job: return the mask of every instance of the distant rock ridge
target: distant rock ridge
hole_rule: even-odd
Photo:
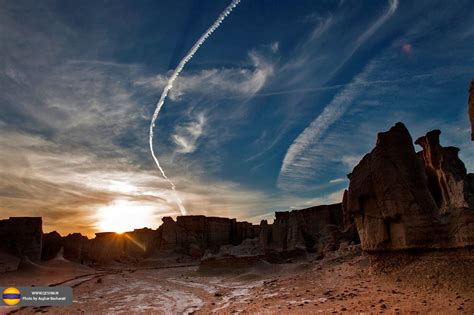
[[[404,124],[398,123],[389,130],[378,134],[376,147],[364,157],[349,175],[350,183],[344,198],[344,216],[354,220],[361,241],[362,249],[368,251],[395,250],[421,248],[450,248],[474,245],[474,219],[472,174],[467,174],[463,163],[458,157],[458,149],[453,147],[442,147],[439,143],[440,130],[435,130],[420,138],[415,142],[424,148],[417,154],[414,149],[413,141]]]
[[[217,251],[221,245],[239,245],[244,239],[258,237],[259,227],[247,222],[239,222],[234,219],[215,217],[208,217],[201,215],[189,215],[187,216],[178,216],[176,222],[170,217],[163,217],[163,223],[158,229],[158,243],[155,249],[159,252],[166,252],[173,251],[187,254],[194,257],[202,257],[206,250]]]
[[[96,233],[96,237],[90,240],[78,233],[70,234],[62,238],[56,231],[45,234],[42,255],[43,260],[53,259],[62,248],[64,252],[62,256],[66,259],[87,264],[106,263],[114,261],[136,262],[149,257],[158,257],[170,255],[185,255],[197,258],[202,257],[206,251],[217,252],[222,245],[239,245],[244,239],[257,237],[259,232],[259,226],[246,222],[239,222],[235,219],[216,217],[208,217],[201,215],[191,215],[187,216],[178,216],[176,222],[170,217],[164,217],[162,225],[156,230],[145,228],[119,234],[112,232],[104,232]]]
[[[322,252],[330,249],[334,250],[338,248],[341,239],[351,239],[353,238],[342,231],[343,223],[343,215],[341,202],[336,204],[324,205],[298,210],[275,212],[275,219],[273,224],[268,224],[266,220],[262,221],[260,227],[260,233],[259,237],[261,246],[265,249],[282,250],[291,250],[300,249],[309,252]]]

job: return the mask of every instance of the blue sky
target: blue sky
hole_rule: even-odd
[[[342,192],[348,185],[346,175],[374,145],[377,132],[385,130],[398,121],[404,121],[415,138],[432,129],[442,129],[442,144],[458,146],[468,170],[472,170],[474,156],[466,110],[468,85],[474,74],[474,3],[470,1],[256,1],[242,0],[186,65],[173,87],[157,120],[154,143],[157,156],[189,213],[233,217],[254,222],[273,217],[273,212],[340,201]],[[161,93],[174,68],[229,3],[224,1],[0,1],[0,129],[1,133],[0,168],[0,209],[2,216],[33,215],[43,216],[46,230],[93,232],[104,228],[99,218],[110,211],[125,217],[142,212],[147,225],[156,229],[163,215],[179,215],[174,195],[155,167],[148,145],[148,130],[151,117]],[[142,227],[144,221],[136,221],[131,227]]]

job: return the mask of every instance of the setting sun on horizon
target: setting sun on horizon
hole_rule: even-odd
[[[0,0],[0,269],[0,313],[93,314],[345,314],[474,314],[474,78],[474,0],[383,0],[379,1],[311,0],[254,1],[250,0],[46,0]]]
[[[152,207],[143,205],[135,202],[124,200],[118,200],[97,210],[97,227],[100,232],[112,232],[121,233],[134,230],[135,229],[147,227],[151,227],[156,225],[157,219],[154,215]]]

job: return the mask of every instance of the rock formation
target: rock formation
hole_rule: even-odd
[[[428,187],[437,205],[442,213],[446,213],[453,209],[460,208],[474,208],[474,200],[471,200],[474,196],[467,173],[465,166],[458,156],[459,149],[455,147],[441,147],[439,140],[440,130],[434,130],[414,141],[424,149],[417,154],[420,157],[425,168],[428,180]]]
[[[120,261],[120,259],[124,257],[124,239],[123,235],[112,232],[103,232],[99,233],[95,233],[96,237],[90,240],[90,242],[88,245],[87,255],[92,263],[108,263],[114,261]]]
[[[279,250],[301,250],[311,252],[322,252],[331,248],[337,248],[340,240],[344,238],[342,230],[343,222],[342,208],[340,203],[336,204],[318,206],[300,210],[276,212],[273,224],[269,225],[265,220],[261,222],[260,229],[260,243],[265,249]]]
[[[135,262],[145,258],[154,256],[185,255],[200,259],[206,251],[217,252],[222,245],[238,245],[245,239],[258,237],[259,227],[247,222],[238,222],[234,219],[200,216],[179,216],[175,222],[171,217],[164,217],[162,225],[156,230],[145,228],[119,234],[112,232],[106,232],[96,233],[96,237],[90,240],[79,233],[75,233],[62,237],[56,231],[45,234],[43,242],[42,260],[53,259],[63,248],[63,255],[66,259],[84,264],[109,263],[113,261],[126,262]]]
[[[86,261],[89,261],[88,252],[89,252],[90,240],[85,236],[79,233],[72,233],[62,238],[62,244],[64,252],[63,253],[64,258],[73,261],[83,263]]]
[[[43,233],[42,228],[42,219],[39,217],[11,217],[5,220],[0,220],[0,251],[2,251],[13,256],[20,257],[26,256],[32,261],[39,261],[41,258],[42,244]]]
[[[474,141],[474,78],[471,82],[469,91],[468,102],[468,114],[470,119],[471,125],[471,140]]]
[[[55,258],[63,246],[63,241],[61,235],[56,231],[54,231],[49,233],[45,233],[43,236],[43,241],[41,257],[42,260],[49,260]]]
[[[238,269],[244,268],[245,269],[267,260],[264,252],[261,246],[260,247],[258,238],[253,239],[247,239],[237,246],[231,245],[227,245],[221,246],[218,253],[213,253],[207,252],[205,256],[201,260],[199,268],[199,272],[210,272],[214,273],[220,269],[223,271],[241,272]]]
[[[234,219],[214,217],[209,217],[198,215],[193,215],[189,216],[178,216],[176,223],[171,217],[163,217],[163,223],[158,230],[158,243],[156,247],[158,253],[162,254],[172,252],[186,254],[195,257],[202,257],[207,249],[217,253],[220,246],[229,244],[236,245],[240,244],[244,239],[256,237],[258,234],[258,227],[246,222],[238,222]]]
[[[123,234],[124,238],[124,254],[129,257],[133,257],[138,259],[146,257],[152,252],[155,241],[157,235],[157,231],[147,228],[140,229],[136,229],[131,232],[127,232]]]
[[[443,248],[460,247],[474,244],[474,213],[470,200],[473,195],[471,175],[467,175],[463,164],[457,156],[458,149],[441,147],[438,139],[439,131],[433,131],[416,141],[424,148],[419,154],[415,152],[411,136],[403,123],[398,123],[387,132],[379,133],[375,148],[361,160],[349,176],[350,184],[344,200],[345,217],[354,219],[363,250],[372,251],[423,248]]]
[[[84,236],[79,233],[73,233],[63,237],[58,233],[58,232],[54,231],[49,233],[44,234],[43,241],[42,260],[49,260],[55,258],[62,248],[62,255],[65,259],[73,261],[78,262],[84,263],[84,261],[89,261],[89,247],[90,243],[88,238]]]

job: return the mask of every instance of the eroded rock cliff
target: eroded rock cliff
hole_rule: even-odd
[[[273,224],[269,225],[266,221],[262,221],[260,227],[260,243],[265,249],[282,250],[302,250],[310,252],[322,252],[328,250],[335,249],[339,246],[339,242],[347,236],[343,231],[343,216],[341,203],[338,204],[324,205],[298,210],[280,212],[276,212]]]
[[[156,248],[158,253],[175,252],[190,255],[194,257],[199,257],[203,256],[206,250],[217,251],[221,245],[239,245],[244,239],[256,237],[259,232],[258,226],[253,225],[247,222],[238,222],[234,219],[215,217],[208,217],[200,215],[191,215],[189,216],[178,216],[176,221],[169,217],[162,218],[163,223],[158,230],[157,244]]]
[[[470,175],[466,174],[464,165],[457,156],[458,149],[450,147],[444,149],[439,143],[439,131],[433,131],[416,141],[424,148],[418,155],[415,151],[412,139],[406,127],[402,123],[398,123],[387,132],[379,133],[375,148],[365,156],[349,175],[350,185],[344,200],[345,217],[353,218],[364,250],[369,251],[421,248],[445,248],[460,247],[474,244],[474,211],[470,201],[473,195]]]
[[[41,258],[43,233],[42,228],[42,219],[39,217],[11,217],[5,220],[0,220],[0,250],[13,256],[21,257],[26,256],[32,261],[39,261]]]

